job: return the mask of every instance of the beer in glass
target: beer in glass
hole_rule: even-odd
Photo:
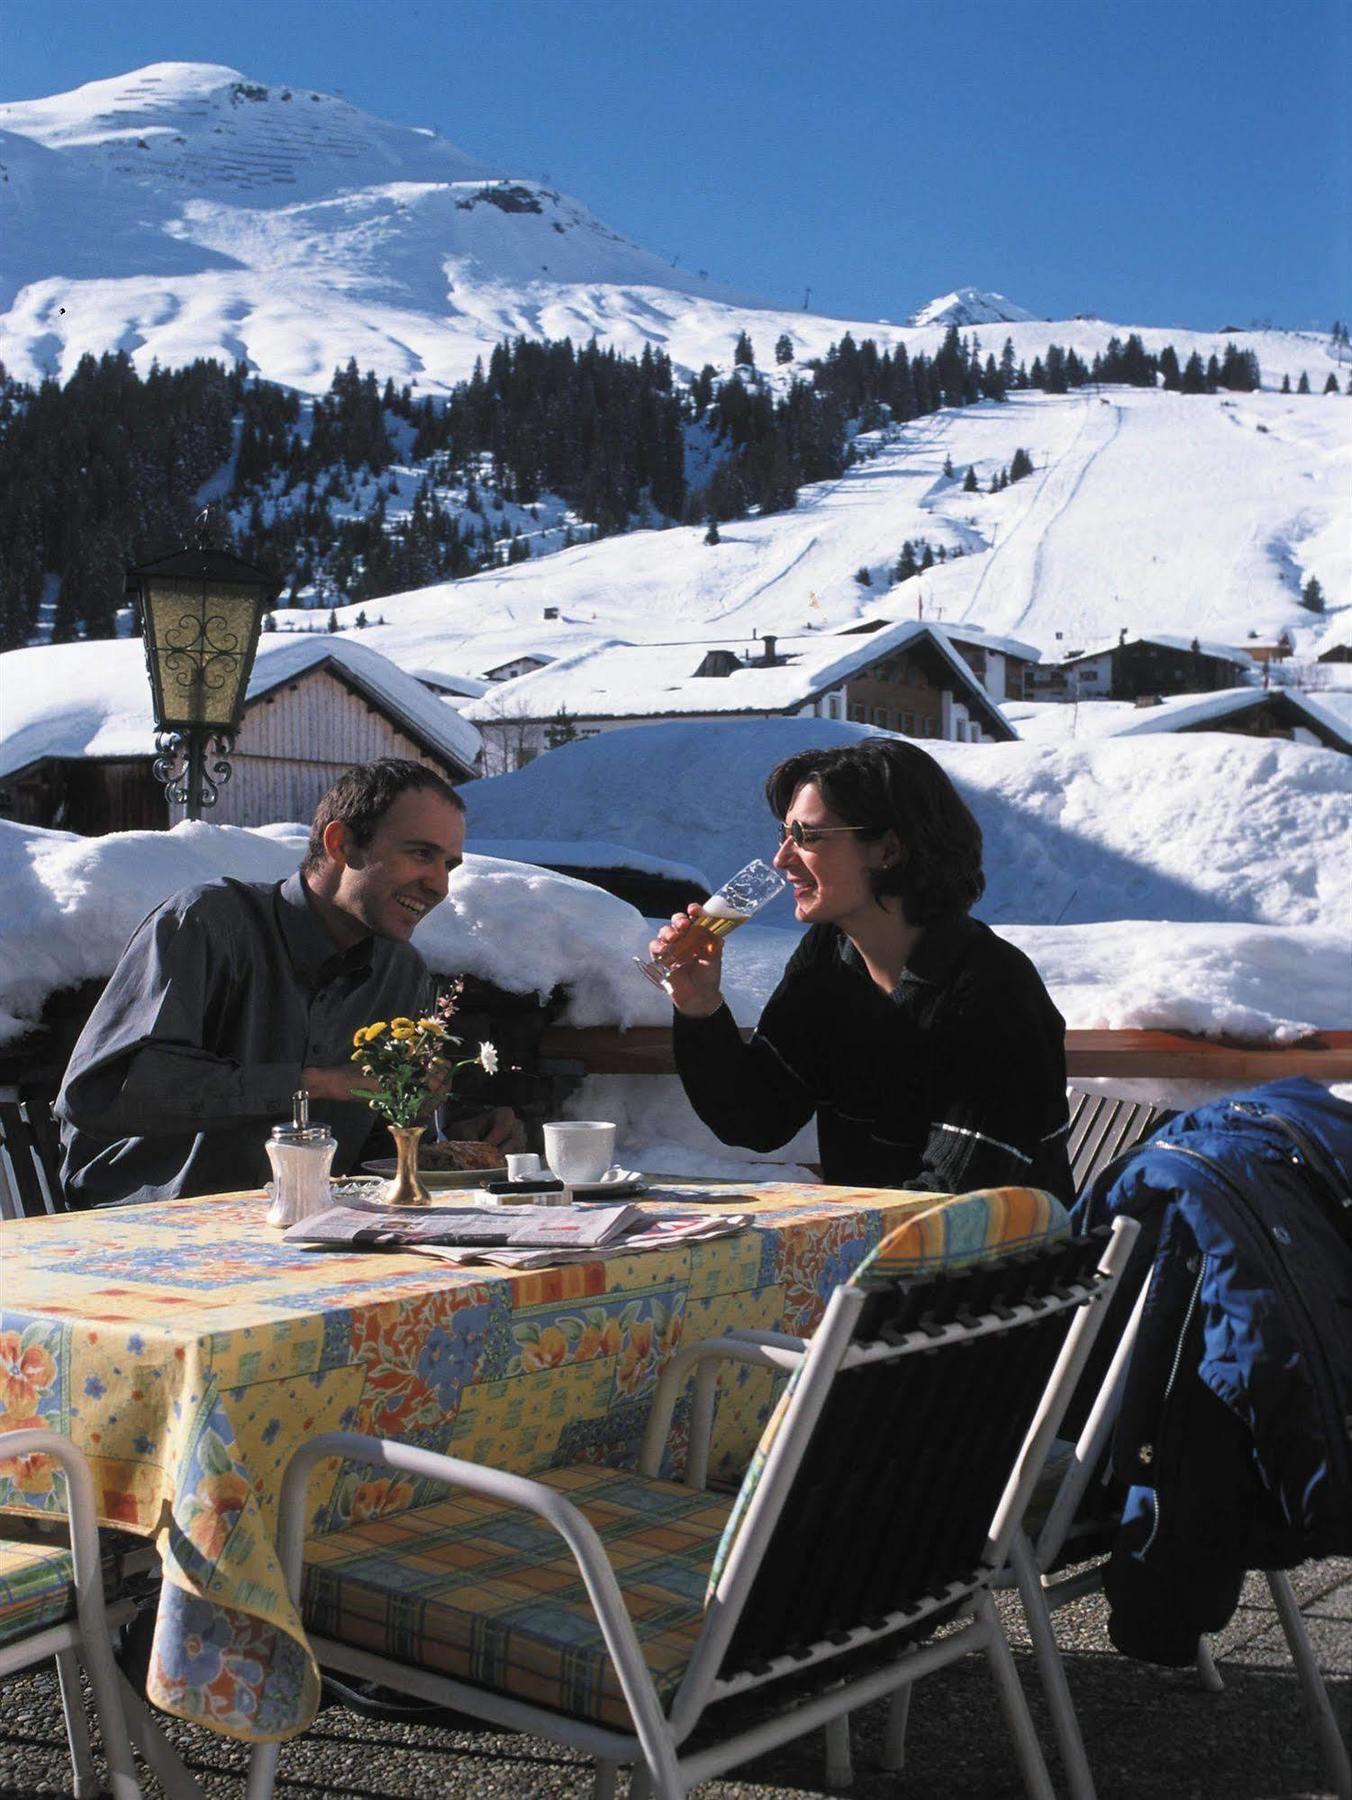
[[[755,860],[740,870],[702,903],[698,916],[689,918],[689,929],[651,961],[634,959],[647,978],[665,991],[669,991],[668,980],[671,970],[710,948],[709,939],[724,939],[777,896],[787,885],[786,878],[762,860]]]

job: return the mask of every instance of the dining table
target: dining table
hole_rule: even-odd
[[[914,1214],[932,1235],[935,1260],[963,1262],[998,1249],[1003,1217],[998,1206],[957,1208],[909,1191],[781,1183],[702,1187],[696,1182],[648,1193],[640,1205],[742,1215],[746,1222],[730,1234],[627,1253],[621,1248],[533,1270],[454,1266],[419,1252],[301,1247],[265,1223],[266,1197],[236,1193],[0,1223],[0,1432],[39,1425],[69,1437],[91,1462],[102,1525],[156,1542],[162,1570],[146,1693],[162,1710],[248,1742],[290,1738],[308,1727],[320,1700],[320,1676],[275,1555],[276,1505],[282,1474],[294,1450],[312,1435],[338,1429],[399,1439],[522,1474],[580,1460],[634,1466],[657,1378],[678,1347],[742,1328],[810,1334],[833,1291],[892,1228]],[[400,1513],[438,1496],[404,1476],[333,1460],[318,1470],[307,1501],[313,1534]],[[710,1476],[735,1483],[748,1462],[776,1399],[776,1376],[737,1365],[719,1384]],[[63,1511],[60,1483],[42,1459],[4,1459],[0,1441],[0,1512],[51,1515]],[[680,1472],[689,1402],[678,1406],[665,1474]]]

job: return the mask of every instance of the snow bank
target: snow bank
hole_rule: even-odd
[[[0,1044],[16,1040],[35,1024],[50,993],[110,974],[128,938],[144,916],[168,894],[224,874],[255,881],[281,880],[297,866],[306,840],[305,827],[273,827],[258,831],[186,821],[168,832],[129,832],[93,839],[0,821],[0,888],[6,895],[6,922],[0,941]],[[536,992],[545,998],[561,980],[572,985],[567,1023],[664,1023],[670,1014],[664,998],[633,969],[631,957],[645,954],[651,931],[633,908],[589,884],[537,868],[471,855],[454,879],[450,896],[417,930],[416,945],[434,970],[478,975],[514,992]]]
[[[1132,919],[1346,927],[1352,883],[1352,835],[1345,826],[1352,789],[1352,759],[1319,748],[1219,734],[1076,742],[1059,746],[927,744],[976,812],[986,837],[987,896],[977,910],[987,921],[1044,925]],[[777,761],[808,746],[850,743],[871,734],[863,727],[822,719],[660,724],[627,728],[563,746],[512,774],[484,780],[467,789],[471,842],[488,850],[496,837],[602,838],[695,863],[720,880],[753,857],[772,855],[777,833],[763,796],[764,780]],[[777,926],[792,922],[783,900],[765,914]]]

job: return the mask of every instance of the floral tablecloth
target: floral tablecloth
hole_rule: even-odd
[[[581,1459],[633,1463],[656,1377],[681,1340],[703,1340],[733,1326],[810,1331],[833,1290],[908,1209],[934,1202],[904,1192],[784,1186],[718,1194],[715,1204],[754,1216],[754,1226],[729,1237],[523,1274],[455,1269],[416,1254],[318,1253],[287,1246],[263,1222],[263,1200],[235,1195],[0,1224],[0,1431],[39,1424],[71,1438],[93,1463],[104,1523],[157,1538],[165,1574],[147,1691],[164,1710],[244,1740],[286,1738],[305,1728],[317,1710],[318,1674],[274,1556],[275,1500],[282,1470],[300,1441],[334,1428],[390,1436],[522,1472]],[[429,1499],[410,1480],[334,1462],[318,1473],[309,1500],[316,1532]],[[748,1461],[773,1399],[768,1375],[743,1369],[724,1384],[717,1417],[715,1462],[734,1474]],[[50,1464],[0,1461],[0,1507],[59,1511]]]

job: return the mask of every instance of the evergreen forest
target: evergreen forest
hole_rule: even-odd
[[[1057,394],[1094,382],[1170,387],[1186,394],[1257,388],[1260,374],[1253,354],[1228,345],[1223,358],[1179,360],[1171,346],[1152,356],[1135,334],[1088,362],[1055,344],[1026,368],[1007,339],[998,357],[952,327],[933,357],[845,336],[818,361],[795,366],[787,337],[773,345],[774,374],[762,375],[750,336],[740,334],[727,374],[706,365],[691,381],[678,380],[667,355],[647,347],[637,359],[593,343],[518,339],[501,344],[446,396],[419,396],[349,362],[315,400],[211,359],[140,375],[125,352],[83,356],[68,383],[19,384],[0,367],[0,646],[115,635],[127,568],[185,544],[204,500],[219,503],[221,542],[279,576],[285,604],[324,607],[371,600],[641,526],[706,523],[712,545],[720,521],[793,508],[802,485],[836,477],[855,458],[857,434],[1029,388]],[[533,529],[549,504],[559,529]]]

